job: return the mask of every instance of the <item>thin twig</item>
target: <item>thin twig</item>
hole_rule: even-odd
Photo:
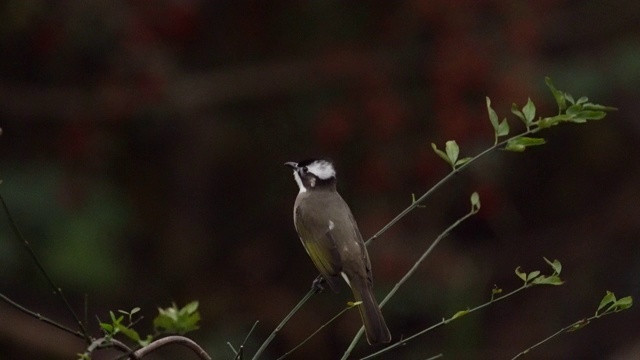
[[[433,325],[399,341],[379,351],[366,356],[360,359],[361,360],[371,359],[384,353],[404,345],[411,340],[444,325],[460,317],[454,317],[447,319],[443,318],[440,322]],[[493,298],[487,302],[470,309],[466,310],[466,315],[477,311],[489,306],[490,305],[514,295],[536,284],[528,283],[510,292],[498,297]]]
[[[243,359],[244,351],[244,347],[250,336],[253,332],[259,321],[256,321],[250,330],[245,337],[244,341],[242,343],[239,348],[239,351],[236,352],[233,348],[229,342],[229,346],[234,350],[236,357],[235,355],[234,360],[241,360]]]
[[[9,305],[26,314],[37,319],[53,326],[77,337],[84,339],[85,335],[78,331],[73,330],[50,319],[38,313],[32,311],[22,306],[8,298],[4,294],[0,293],[0,298]]]
[[[256,360],[263,353],[266,348],[275,337],[278,332],[283,328],[290,319],[314,294],[318,292],[317,287],[312,287],[309,291],[303,298],[290,312],[281,322],[268,337],[257,351],[251,360]]]
[[[395,285],[380,303],[381,308],[391,299],[405,282],[416,272],[418,268],[426,258],[430,254],[443,238],[447,236],[450,232],[471,216],[477,213],[479,209],[473,205],[471,211],[457,220],[442,232],[433,242],[407,272]],[[364,333],[364,327],[361,327],[349,346],[341,359],[343,360],[347,359]]]
[[[367,246],[369,245],[410,212],[416,208],[430,196],[436,190],[459,172],[475,161],[487,154],[497,149],[502,147],[507,143],[512,140],[532,134],[540,130],[539,128],[535,128],[493,145],[476,156],[467,162],[457,167],[439,181],[430,189],[417,199],[394,218],[390,221],[382,228],[365,242]]]
[[[340,311],[340,312],[333,317],[321,326],[299,344],[287,352],[277,359],[278,360],[284,359],[286,357],[303,345],[309,340],[335,320],[347,311],[353,308],[355,306],[348,306]]]
[[[3,197],[0,194],[0,200],[7,216],[12,229],[14,233],[23,244],[28,251],[31,257],[40,271],[47,281],[55,294],[59,295],[69,313],[73,318],[80,329],[80,332],[87,343],[91,343],[91,340],[84,325],[75,312],[68,301],[61,288],[56,285],[46,271],[35,252],[18,228],[13,218]]]

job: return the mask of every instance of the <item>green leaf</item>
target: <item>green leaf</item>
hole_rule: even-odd
[[[583,96],[577,100],[576,104],[580,105],[586,103],[587,103],[588,99],[586,96]]]
[[[463,165],[473,159],[470,157],[464,157],[466,158],[459,159],[455,164],[456,167]]]
[[[520,137],[521,138],[516,138],[508,141],[505,147],[505,150],[512,151],[520,152],[525,150],[529,146],[536,146],[545,144],[545,140],[542,138]]]
[[[583,105],[583,109],[585,110],[602,111],[617,111],[618,109],[614,107],[605,106],[597,104],[587,103]]]
[[[578,124],[582,123],[586,123],[587,121],[587,119],[578,117],[576,114],[570,121],[570,122]]]
[[[159,308],[159,315],[154,320],[154,327],[157,331],[182,334],[198,329],[198,325],[197,325],[201,318],[197,310],[198,306],[198,302],[196,301],[186,305],[182,308],[178,309],[176,304],[174,304],[170,307],[165,309]]]
[[[180,312],[182,313],[191,314],[198,310],[199,304],[199,302],[198,301],[194,301],[186,305],[182,308]]]
[[[535,117],[536,113],[536,109],[534,103],[530,100],[532,99],[528,98],[527,104],[523,107],[522,112],[525,118],[525,124],[530,125],[533,120]]]
[[[451,164],[455,164],[458,158],[459,154],[459,148],[455,140],[450,140],[446,142],[445,146],[446,154],[450,161],[448,162]]]
[[[515,103],[512,103],[511,110],[511,112],[519,118],[522,122],[526,124],[527,122],[524,115],[517,107]]]
[[[446,153],[441,150],[440,151],[434,143],[431,143],[433,149],[435,153],[448,163],[448,164],[453,166],[450,161]]]
[[[542,129],[557,125],[558,123],[566,121],[570,121],[576,117],[576,114],[560,114],[562,115],[558,115],[551,117],[544,118],[539,121],[538,122],[538,126]]]
[[[513,143],[510,140],[506,145],[504,149],[508,151],[517,152],[522,152],[527,148],[523,145],[521,145]]]
[[[489,97],[486,97],[486,104],[489,117],[491,123],[493,127],[495,132],[497,133],[498,125],[499,127],[499,122],[497,114],[492,108],[491,105],[491,101]]]
[[[602,299],[600,303],[596,312],[596,315],[598,315],[600,311],[601,310],[606,306],[611,303],[615,302],[616,300],[614,293],[607,291],[605,296]]]
[[[561,273],[562,267],[562,266],[559,260],[555,259],[552,262],[545,257],[543,257],[543,258],[547,264],[549,264],[552,268],[555,274],[559,275]]]
[[[113,332],[113,325],[106,323],[100,323],[99,325],[103,330],[109,334],[112,334]]]
[[[481,205],[480,202],[479,194],[477,192],[473,192],[470,198],[470,199],[472,206],[475,210],[479,209]]]
[[[515,270],[516,275],[524,281],[526,282],[527,278],[527,277],[526,273],[522,272],[520,266],[518,266]]]
[[[559,113],[562,113],[566,108],[566,100],[562,91],[556,89],[550,77],[545,77],[545,82],[555,99],[558,106]]]
[[[534,279],[532,283],[539,285],[552,285],[556,286],[564,284],[564,282],[559,276],[555,275],[547,276],[541,275]]]
[[[599,120],[603,119],[606,115],[606,112],[602,111],[583,110],[577,114],[576,113],[576,118],[583,118],[587,120]]]
[[[357,306],[363,303],[361,302],[363,301],[358,301],[354,302],[350,301],[348,303],[347,301],[347,306],[351,308],[352,307]]]
[[[509,125],[506,118],[499,124],[499,125],[496,131],[496,135],[499,136],[505,136],[509,134],[510,128],[509,130]]]
[[[575,115],[582,111],[582,107],[583,106],[575,104],[577,105],[572,105],[566,110],[566,114],[571,115]]]
[[[534,279],[540,275],[540,271],[536,271],[538,270],[532,272],[527,275],[527,281],[533,280]]]
[[[575,101],[572,95],[568,93],[564,93],[564,98],[572,104],[575,104]]]
[[[620,299],[615,302],[616,307],[616,311],[621,311],[630,308],[633,304],[633,300],[631,296],[627,296]]]
[[[451,318],[451,320],[456,319],[463,316],[468,314],[471,311],[467,309],[468,310],[464,310],[456,312]]]
[[[138,333],[134,330],[123,325],[119,324],[118,323],[117,328],[118,330],[130,339],[136,342],[140,341],[140,337]]]

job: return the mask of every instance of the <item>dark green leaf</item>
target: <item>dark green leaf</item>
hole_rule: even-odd
[[[520,152],[525,150],[529,146],[536,146],[545,144],[545,140],[541,138],[522,137],[516,138],[509,141],[506,146],[505,149],[509,151],[515,151]]]
[[[587,103],[583,105],[583,109],[585,110],[602,111],[614,111],[618,110],[618,109],[614,107],[610,107],[597,104]]]
[[[559,112],[560,113],[566,109],[566,101],[564,95],[562,91],[556,89],[550,77],[545,77],[545,82],[555,99],[558,106]]]
[[[575,101],[572,95],[568,93],[564,93],[564,95],[565,99],[571,103],[571,104],[575,104]]]
[[[602,111],[583,110],[577,114],[576,113],[576,118],[582,118],[588,120],[599,120],[603,119],[606,115],[606,112]]]
[[[566,110],[566,114],[570,115],[574,115],[580,113],[578,112],[582,111],[582,106],[580,105],[572,105]]]

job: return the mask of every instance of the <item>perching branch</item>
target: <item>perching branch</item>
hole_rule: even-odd
[[[447,236],[450,232],[470,217],[476,214],[480,208],[480,202],[477,193],[474,193],[471,197],[471,210],[466,214],[457,220],[441,233],[433,242],[414,264],[410,270],[399,280],[393,288],[379,304],[381,308],[392,298],[403,284],[416,272],[418,268],[426,258],[435,248],[443,238]],[[355,346],[364,333],[364,328],[362,326],[343,355],[341,359],[344,360],[348,358],[355,347]]]

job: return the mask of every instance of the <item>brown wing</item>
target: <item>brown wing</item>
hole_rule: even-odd
[[[345,273],[349,279],[357,277],[372,283],[371,265],[364,242],[362,238],[356,222],[348,206],[340,196],[339,194],[335,193],[335,198],[328,207],[327,213],[334,224],[333,228],[328,234],[339,251],[341,260],[341,271]]]

